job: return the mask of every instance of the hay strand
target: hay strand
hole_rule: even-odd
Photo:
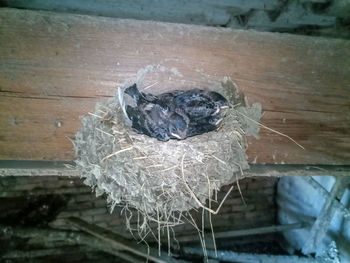
[[[297,142],[292,138],[289,136],[278,131],[268,127],[260,122],[258,122],[254,120],[248,116],[237,110],[237,113],[241,114],[243,116],[254,123],[255,123],[264,128],[272,132],[287,138],[288,139],[294,143],[302,149],[305,150],[305,149],[302,145]]]

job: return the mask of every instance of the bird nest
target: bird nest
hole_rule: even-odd
[[[75,162],[87,184],[94,188],[97,196],[107,194],[107,200],[113,209],[115,205],[121,205],[129,211],[136,209],[138,217],[143,216],[142,220],[138,220],[137,229],[142,238],[148,234],[150,225],[155,222],[159,227],[168,227],[183,223],[181,216],[184,211],[188,211],[193,208],[203,208],[215,214],[220,208],[220,200],[216,200],[218,192],[223,185],[227,185],[242,177],[244,170],[249,168],[245,151],[247,146],[246,135],[258,135],[258,121],[261,115],[261,104],[254,104],[251,108],[247,105],[243,94],[238,92],[234,83],[226,77],[222,82],[217,84],[214,90],[224,95],[229,101],[233,107],[228,110],[220,130],[211,132],[181,140],[171,140],[167,142],[162,142],[148,136],[139,134],[132,130],[126,121],[119,104],[117,96],[112,98],[108,102],[97,104],[94,113],[90,113],[82,118],[82,129],[75,135],[74,144],[77,158]],[[127,222],[127,227],[130,228],[131,215]],[[218,209],[214,212],[215,201]],[[137,84],[142,88],[142,82]]]

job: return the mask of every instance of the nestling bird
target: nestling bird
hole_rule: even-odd
[[[124,112],[132,123],[132,127],[140,133],[156,138],[161,141],[167,141],[170,139],[181,139],[215,130],[219,128],[224,115],[224,109],[229,108],[229,103],[222,95],[216,92],[197,89],[182,91],[173,91],[161,94],[156,96],[151,94],[147,94],[139,91],[135,83],[123,92],[132,97],[136,102],[136,106],[125,105]]]

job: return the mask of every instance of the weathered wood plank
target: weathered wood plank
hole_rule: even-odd
[[[68,245],[79,245],[84,246],[84,248],[88,247],[91,249],[103,251],[109,254],[120,258],[124,260],[123,262],[138,262],[138,259],[131,256],[130,255],[115,249],[115,247],[112,247],[98,239],[90,235],[75,231],[69,231],[59,230],[40,228],[27,228],[8,226],[4,225],[0,225],[0,230],[4,232],[5,228],[8,232],[10,229],[12,237],[17,237],[29,239],[41,240],[45,245],[49,244],[53,242],[60,242],[64,241]],[[14,255],[12,251],[1,256],[4,258]],[[26,259],[29,256],[24,255]]]
[[[276,177],[287,176],[330,176],[328,175],[337,176],[350,176],[350,166],[317,166],[297,165],[265,164],[267,165],[257,164],[250,164],[250,170],[244,171],[244,175],[239,178],[252,177],[261,177],[272,176]],[[62,165],[60,166],[49,166],[45,167],[39,166],[26,166],[16,162],[12,166],[3,165],[0,161],[0,177],[3,176],[56,176],[79,177],[80,175],[79,170],[73,168],[67,168]]]
[[[234,230],[222,232],[217,232],[215,233],[215,237],[216,239],[221,238],[230,238],[242,236],[254,235],[267,234],[271,233],[280,232],[296,229],[304,228],[309,225],[307,225],[304,223],[295,223],[291,224],[281,225],[276,225],[261,227],[246,229]],[[178,241],[183,242],[198,241],[199,238],[197,233],[197,235],[185,235],[177,238]],[[211,237],[207,235],[206,239],[210,242]]]
[[[235,252],[231,250],[220,250],[216,251],[207,249],[207,254],[209,258],[226,262],[244,262],[248,263],[263,262],[272,262],[295,263],[325,263],[329,260],[324,258],[318,257],[319,258],[309,257],[304,257],[296,255],[283,255],[263,254],[249,253]],[[182,249],[183,253],[190,255],[194,255],[203,256],[203,252],[200,248],[190,247],[183,247]]]
[[[80,127],[79,117],[93,110],[96,102],[111,96],[115,93],[115,87],[147,65],[154,64],[176,69],[180,73],[169,80],[162,79],[149,91],[156,92],[177,88],[207,87],[227,76],[231,77],[246,95],[249,102],[261,102],[265,113],[262,119],[263,123],[292,137],[303,145],[307,150],[302,150],[285,138],[261,129],[260,140],[249,138],[248,156],[251,162],[264,163],[315,164],[350,164],[350,137],[348,133],[350,126],[350,59],[350,41],[295,36],[283,34],[262,33],[164,23],[112,19],[108,18],[5,9],[0,9],[0,159],[33,160],[72,160],[74,156],[72,144],[66,137],[72,137]],[[153,83],[155,79],[146,79],[147,84]]]
[[[350,182],[349,178],[344,177],[335,178],[335,181],[330,191],[329,196],[325,201],[317,218],[310,230],[307,238],[302,248],[302,253],[305,255],[309,255],[313,253],[319,254],[323,253],[317,249],[323,240],[326,236],[327,232],[330,227],[330,224],[338,208],[335,204],[337,202],[336,197],[340,195],[340,200],[341,199]]]
[[[176,259],[164,254],[164,253],[158,257],[156,256],[158,251],[152,247],[147,247],[139,244],[137,245],[133,244],[133,242],[122,237],[108,230],[93,224],[88,223],[78,218],[71,217],[67,219],[67,223],[83,231],[92,235],[103,242],[116,249],[129,252],[134,255],[139,256],[156,263],[167,263],[165,262],[174,263],[185,263],[188,261],[178,260]]]

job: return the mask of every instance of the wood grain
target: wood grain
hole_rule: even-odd
[[[173,69],[172,76],[153,75],[145,80],[145,84],[158,83],[149,90],[154,93],[172,89],[199,87],[209,87],[226,76],[230,77],[246,95],[249,103],[260,102],[265,113],[261,121],[266,125],[290,136],[303,145],[307,150],[302,150],[285,138],[262,129],[259,140],[249,138],[248,156],[251,162],[263,163],[314,164],[350,164],[350,41],[296,36],[285,34],[277,34],[173,24],[43,12],[6,9],[0,9],[0,160],[72,160],[74,156],[73,147],[67,137],[73,137],[80,127],[80,117],[93,109],[96,102],[105,100],[115,94],[117,85],[136,75],[137,71],[151,64]]]
[[[318,166],[278,164],[251,164],[250,169],[244,172],[244,177],[265,177],[272,176],[276,177],[287,176],[302,176],[305,178],[310,178],[313,176],[350,176],[350,166],[318,165]],[[16,176],[20,177],[27,176],[38,176],[79,177],[81,172],[77,169],[64,167],[65,162],[59,162],[59,165],[54,165],[50,162],[47,162],[48,166],[43,166],[41,161],[27,161],[23,163],[23,161],[16,161],[10,166],[2,166],[0,160],[0,176]]]

